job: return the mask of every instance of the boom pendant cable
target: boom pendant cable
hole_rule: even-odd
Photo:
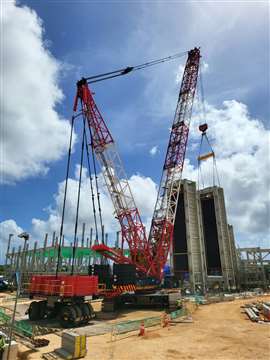
[[[71,154],[72,144],[72,139],[74,124],[75,116],[72,116],[71,123],[70,141],[69,144],[68,157],[66,174],[65,185],[64,196],[62,212],[61,223],[60,232],[58,249],[57,260],[56,273],[56,277],[57,277],[59,269],[59,266],[61,254],[61,246],[63,235],[63,228],[65,213],[66,200],[67,192],[68,179],[69,175],[70,163]]]
[[[93,139],[91,127],[89,125],[89,130],[91,142],[90,144],[92,149],[92,158],[94,171],[95,183],[97,195],[98,206],[99,216],[101,230],[102,240],[101,238],[103,244],[104,242],[104,236],[103,225],[101,209],[100,198],[100,194],[99,189],[97,172],[95,156],[93,143]],[[96,236],[96,241],[98,244],[98,239]]]
[[[85,139],[85,145],[87,157],[88,170],[89,174],[89,179],[91,191],[92,207],[93,209],[94,223],[96,235],[97,240],[98,238],[98,230],[96,214],[95,198],[93,184],[93,180],[91,168],[89,151],[87,142],[86,133],[86,132],[84,133]]]
[[[84,153],[85,135],[85,117],[83,117],[83,131],[82,144],[81,151],[80,170],[79,177],[78,194],[77,201],[76,216],[74,232],[74,238],[73,247],[72,260],[71,275],[73,275],[74,271],[74,266],[76,249],[78,241],[77,234],[78,224],[79,208],[80,202],[81,182],[82,177],[83,157]]]
[[[129,66],[114,71],[96,75],[92,76],[86,78],[88,84],[94,83],[106,80],[125,75],[129,74],[130,72],[140,70],[169,61],[171,61],[181,57],[187,54],[188,53],[186,50],[185,52],[179,53],[166,57],[155,60],[148,62],[135,66]]]

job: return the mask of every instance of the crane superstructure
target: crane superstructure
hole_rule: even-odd
[[[117,263],[133,263],[139,272],[160,279],[168,256],[172,240],[180,183],[184,162],[192,110],[198,75],[200,59],[200,51],[198,47],[188,51],[188,57],[185,67],[172,126],[160,185],[148,240],[145,229],[130,189],[124,169],[111,134],[95,102],[87,81],[84,78],[77,83],[77,92],[73,111],[77,110],[78,101],[81,102],[83,116],[87,119],[92,141],[92,146],[101,166],[105,181],[113,203],[116,216],[121,226],[122,240],[122,250],[124,242],[127,242],[130,252],[130,257],[125,257],[121,250],[111,248],[104,244],[93,245],[93,249]],[[131,68],[127,68],[128,73]]]

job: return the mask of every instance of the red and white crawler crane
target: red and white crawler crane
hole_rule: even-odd
[[[171,247],[181,179],[186,150],[193,103],[197,82],[200,60],[200,51],[197,47],[188,52],[188,56],[184,71],[176,109],[169,140],[157,199],[154,211],[149,237],[146,237],[145,229],[135,202],[121,161],[112,136],[93,98],[88,82],[101,81],[94,79],[101,76],[96,76],[78,81],[74,107],[74,112],[77,111],[78,101],[82,105],[81,114],[87,122],[90,131],[93,150],[100,163],[104,178],[114,206],[115,214],[121,226],[122,240],[121,249],[111,248],[104,244],[95,244],[92,249],[119,264],[132,264],[136,266],[137,271],[140,276],[150,277],[161,280],[163,276],[163,270]],[[71,275],[57,275],[40,275],[32,277],[30,285],[30,297],[40,296],[46,300],[31,303],[28,316],[34,320],[43,317],[48,308],[52,311],[59,311],[63,326],[73,325],[87,322],[91,317],[91,310],[84,300],[84,296],[98,293],[97,276]],[[178,55],[158,60],[135,67],[130,67],[101,75],[102,80],[108,79],[179,57]],[[123,253],[124,243],[128,245],[130,256],[126,257]]]

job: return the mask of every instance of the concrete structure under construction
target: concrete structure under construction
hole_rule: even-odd
[[[233,228],[228,226],[223,189],[219,187],[213,186],[199,191],[200,202],[201,220],[202,227],[201,232],[205,248],[205,257],[207,273],[207,281],[208,287],[217,286],[226,290],[236,289],[236,272],[234,256],[235,256],[235,248],[233,232]]]
[[[182,180],[181,190],[179,195],[177,213],[175,223],[172,260],[174,273],[181,283],[187,285],[192,292],[203,291],[213,288],[228,290],[235,288],[237,285],[237,262],[233,231],[232,226],[228,225],[226,213],[223,189],[215,186],[196,191],[196,183],[188,180]]]
[[[190,290],[193,292],[204,292],[206,288],[206,270],[204,246],[202,240],[200,222],[199,201],[199,195],[196,190],[196,183],[188,180],[183,180],[181,186],[178,202],[174,232],[173,245],[173,254],[172,258],[174,274],[179,280],[183,286],[189,284]]]

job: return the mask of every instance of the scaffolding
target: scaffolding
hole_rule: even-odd
[[[11,282],[13,282],[15,273],[20,272],[22,279],[22,283],[28,283],[30,277],[34,274],[40,274],[44,273],[49,274],[55,274],[57,266],[59,249],[59,242],[55,232],[54,232],[50,241],[47,233],[45,236],[42,247],[38,247],[38,243],[36,240],[32,249],[29,248],[29,242],[24,247],[20,246],[17,248],[11,246],[11,237],[10,235],[6,254],[5,269],[5,277]],[[74,273],[81,274],[88,274],[89,266],[103,261],[100,255],[91,249],[92,243],[91,234],[90,237],[85,239],[83,230],[81,240],[77,241],[77,245],[75,251],[72,242],[68,246],[65,242],[64,236],[60,249],[59,264],[59,273],[67,273],[71,272],[73,259],[74,256]],[[118,247],[120,233],[117,231],[116,236],[115,247]],[[105,233],[105,243],[108,243],[108,235]],[[129,254],[128,250],[124,250],[125,255],[128,256]],[[85,228],[84,223],[82,228]]]
[[[270,248],[250,247],[251,248],[245,247],[247,248],[239,248],[237,249],[240,283],[242,288],[247,289],[261,287],[265,289],[270,286]]]

